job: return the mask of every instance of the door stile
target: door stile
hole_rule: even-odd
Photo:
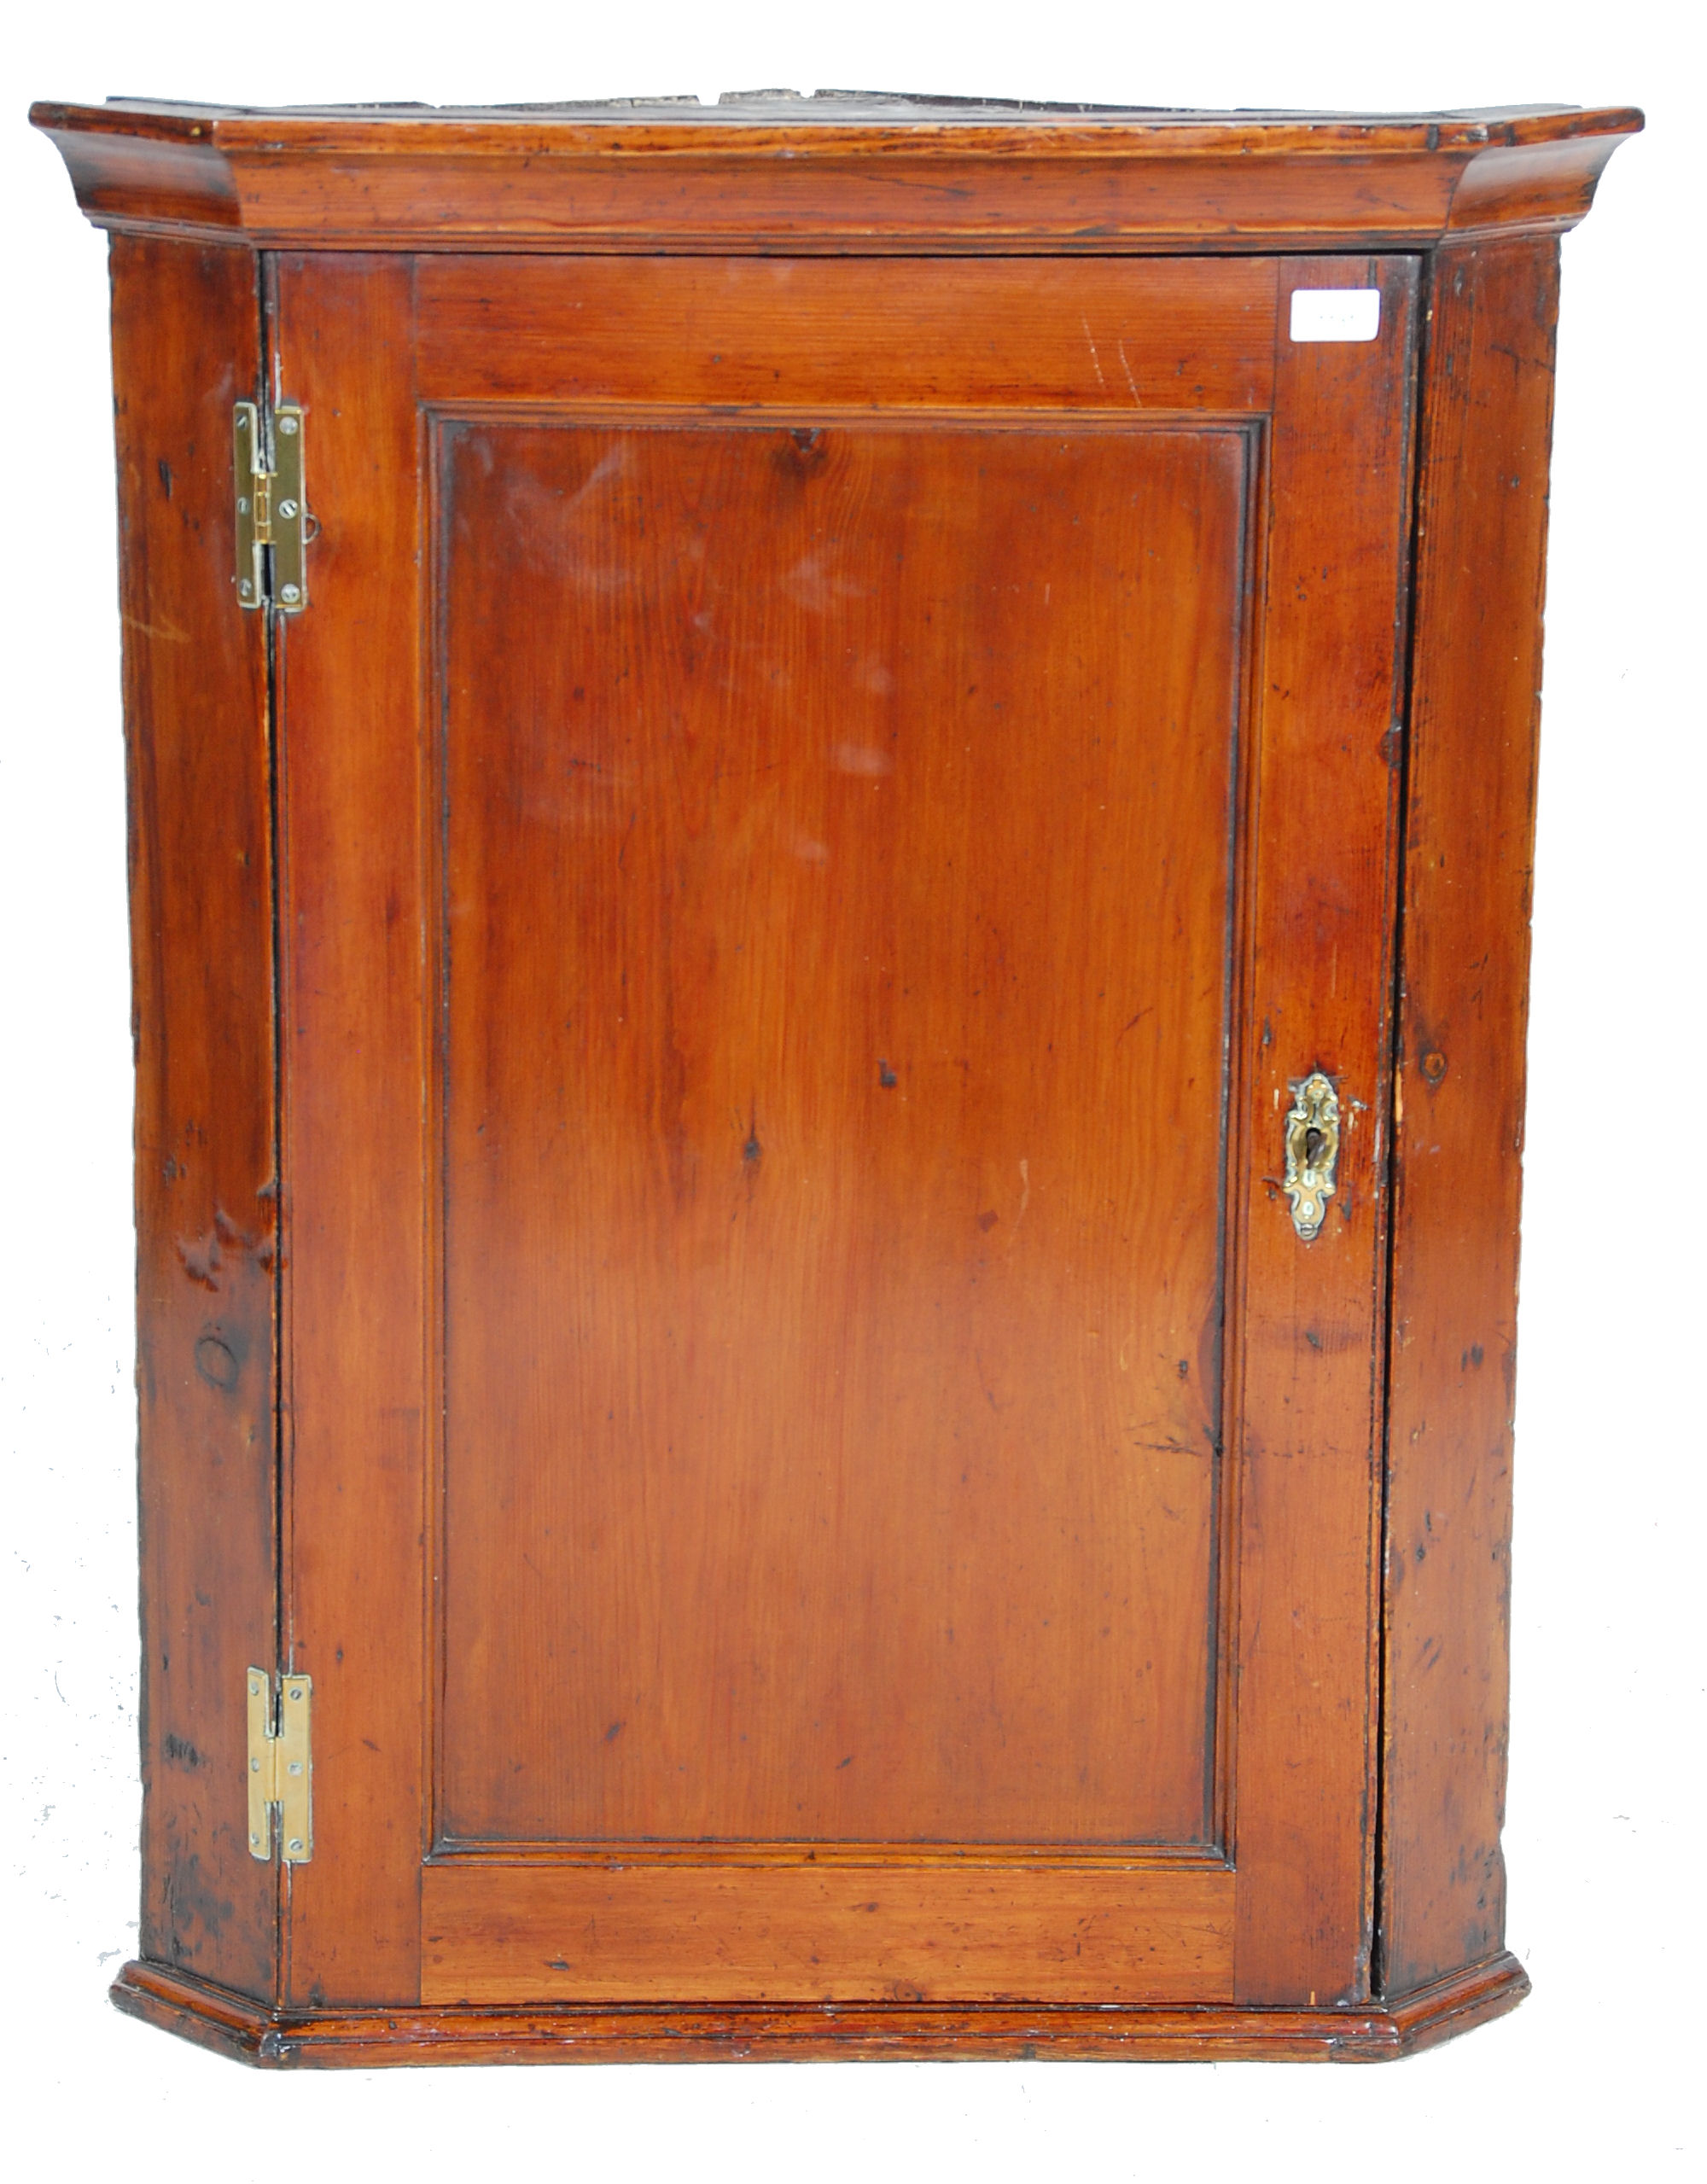
[[[423,1662],[421,1580],[427,1455],[425,1144],[422,1115],[427,1018],[423,957],[420,587],[412,261],[401,258],[284,253],[272,265],[278,384],[304,410],[308,502],[321,527],[312,549],[312,605],[283,630],[278,651],[283,923],[284,1174],[288,1180],[289,1352],[285,1365],[289,1662],[314,1678],[317,1794],[313,1860],[290,1872],[284,1993],[291,2003],[411,2002],[418,1996]]]
[[[1367,1733],[1366,1753],[1365,1828],[1359,1997],[1364,2000],[1382,1994],[1379,1944],[1382,1826],[1389,1390],[1398,1094],[1394,1060],[1401,1019],[1400,906],[1404,883],[1405,820],[1408,761],[1413,584],[1421,457],[1421,363],[1428,319],[1424,263],[1409,258],[1411,323],[1403,369],[1400,473],[1404,498],[1399,524],[1399,558],[1392,653],[1393,719],[1384,742],[1388,762],[1386,827],[1387,873],[1382,931],[1377,1096],[1372,1103],[1375,1282],[1373,1289],[1374,1337],[1368,1361],[1371,1485],[1368,1516],[1368,1631],[1365,1648]]]
[[[1391,996],[1403,572],[1410,518],[1417,259],[1292,260],[1279,294],[1261,711],[1250,807],[1249,1069],[1240,1280],[1244,1330],[1237,1480],[1239,1581],[1232,1851],[1239,1878],[1236,1993],[1240,2002],[1321,2004],[1367,1995],[1372,1921],[1376,1692],[1371,1639],[1379,1616],[1378,1397]],[[1336,1084],[1342,1115],[1337,1188],[1314,1241],[1300,1238],[1281,1187],[1285,1119],[1303,1080],[1320,1071]],[[1370,342],[1292,343],[1288,323],[1292,288],[1376,286],[1382,291],[1380,334]]]

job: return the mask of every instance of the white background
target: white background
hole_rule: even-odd
[[[1306,7],[867,0],[845,10],[751,0],[631,9],[291,0],[277,7],[26,5],[7,32],[0,134],[8,224],[0,465],[6,641],[0,679],[0,1436],[3,1872],[0,2135],[16,2176],[338,2180],[381,2175],[850,2179],[869,2175],[1318,2178],[1669,2177],[1701,2159],[1692,1989],[1701,1943],[1702,1540],[1699,1234],[1704,1199],[1700,609],[1702,295],[1698,15],[1645,1]],[[104,240],[80,219],[55,154],[23,125],[27,100],[145,94],[234,102],[521,100],[773,85],[893,88],[1152,103],[1389,108],[1556,100],[1645,105],[1651,132],[1616,154],[1589,223],[1565,242],[1547,645],[1517,1480],[1510,1937],[1536,1985],[1516,2015],[1420,2059],[1386,2068],[1012,2065],[452,2070],[259,2077],[117,2017],[102,1995],[136,1934],[135,1574],[126,929]]]

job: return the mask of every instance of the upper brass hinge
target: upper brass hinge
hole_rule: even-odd
[[[287,1864],[307,1863],[312,1856],[312,1678],[292,1673],[281,1674],[276,1709],[271,1674],[252,1666],[247,1670],[248,1842],[252,1856],[265,1862],[273,1854],[275,1820],[281,1861]]]
[[[236,533],[236,579],[239,603],[245,609],[271,608],[282,614],[300,612],[307,604],[306,547],[309,533],[304,489],[303,415],[298,405],[277,404],[267,416],[253,401],[238,401],[233,413]]]

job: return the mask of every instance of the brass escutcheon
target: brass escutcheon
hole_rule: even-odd
[[[1291,1203],[1291,1218],[1299,1239],[1308,1243],[1318,1236],[1325,1215],[1327,1200],[1334,1191],[1339,1138],[1339,1107],[1333,1084],[1318,1071],[1294,1086],[1296,1102],[1285,1119],[1285,1176],[1283,1186]]]

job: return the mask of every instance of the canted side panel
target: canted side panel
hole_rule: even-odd
[[[232,402],[254,393],[260,350],[255,260],[247,250],[118,238],[112,248],[137,1083],[135,1124],[142,1563],[144,1955],[259,1998],[273,1995],[276,1874],[248,1855],[243,1667],[271,1659],[275,1619],[273,933],[265,626],[234,597]]]
[[[1386,1992],[1401,1995],[1497,1952],[1503,1940],[1511,1466],[1531,867],[1558,254],[1553,242],[1512,242],[1442,252],[1432,261],[1407,830],[1389,1464],[1384,1953]]]

